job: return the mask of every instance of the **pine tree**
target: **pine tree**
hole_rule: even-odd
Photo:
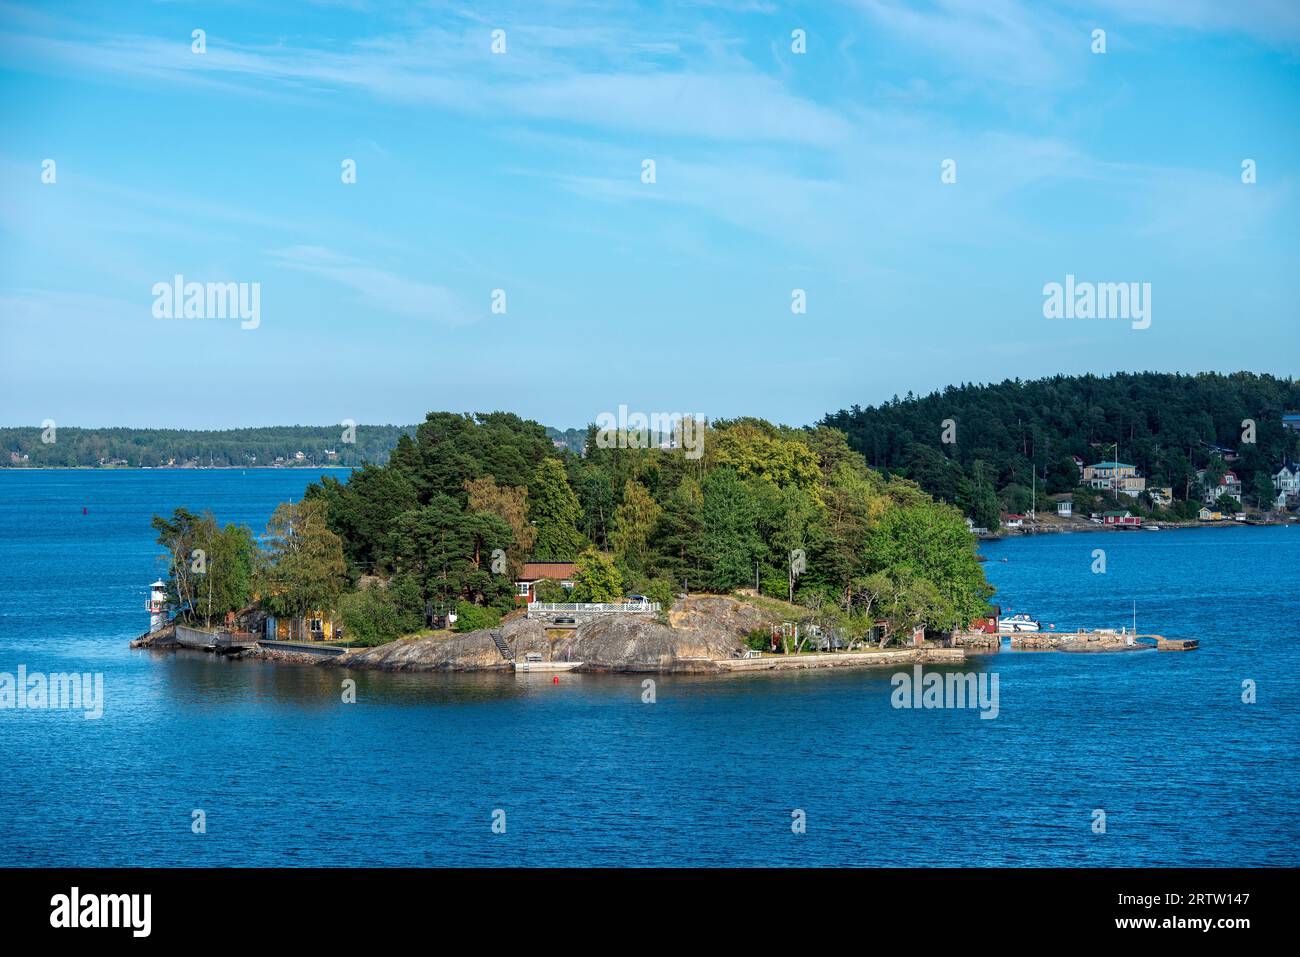
[[[529,516],[536,529],[536,537],[533,548],[535,560],[544,561],[572,561],[583,546],[583,538],[577,527],[582,515],[580,503],[568,483],[564,468],[558,459],[546,458],[537,466],[529,493]]]

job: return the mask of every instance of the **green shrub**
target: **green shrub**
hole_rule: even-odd
[[[457,619],[453,630],[460,633],[473,631],[495,627],[500,621],[500,613],[490,607],[480,606],[463,600],[457,603],[456,609]]]
[[[664,576],[649,581],[640,592],[646,596],[650,601],[660,603],[662,611],[667,611],[676,602],[676,590],[672,581]]]
[[[561,603],[570,601],[569,590],[564,588],[557,579],[542,579],[534,585],[536,601],[551,603]]]
[[[414,576],[395,577],[384,592],[385,597],[395,605],[402,635],[417,631],[425,627],[426,621],[424,603],[418,582]]]
[[[343,594],[338,601],[339,614],[344,626],[344,637],[353,643],[370,646],[382,644],[393,640],[404,632],[402,616],[396,604],[376,588],[366,588]]]
[[[629,579],[625,590],[627,594],[642,594],[650,601],[659,603],[663,611],[668,610],[676,600],[676,595],[673,582],[667,577],[648,578],[644,576],[637,576]]]
[[[771,649],[771,638],[769,630],[757,628],[748,632],[744,640],[745,644],[749,649],[767,651]]]

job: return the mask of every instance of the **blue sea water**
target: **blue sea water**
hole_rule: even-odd
[[[315,474],[302,471],[24,471],[0,470],[0,672],[103,672],[107,705],[100,721],[65,711],[0,710],[0,865],[1300,865],[1300,790],[1296,770],[1300,725],[1300,528],[1243,528],[1053,535],[988,543],[986,569],[1003,605],[1064,627],[1128,625],[1136,603],[1139,630],[1202,640],[1198,652],[1109,654],[1003,653],[979,658],[969,668],[998,675],[1000,712],[992,721],[973,710],[893,709],[889,673],[870,671],[728,678],[657,677],[655,704],[642,703],[642,677],[597,676],[389,675],[219,659],[197,653],[130,650],[127,642],[147,628],[146,586],[160,571],[148,518],[183,505],[261,530],[276,502],[298,497]],[[342,678],[357,680],[357,704],[341,703]],[[193,811],[206,812],[206,834],[192,833]],[[1106,574],[1091,572],[1098,547],[1106,552]],[[806,814],[806,834],[791,831],[794,811]],[[1257,686],[1255,704],[1241,701],[1247,679]],[[492,831],[495,811],[505,812],[505,834]],[[1106,833],[1093,831],[1096,810],[1105,811]]]

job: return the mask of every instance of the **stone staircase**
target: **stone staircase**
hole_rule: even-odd
[[[507,660],[514,660],[513,653],[504,639],[500,630],[494,629],[489,632],[502,657]]]

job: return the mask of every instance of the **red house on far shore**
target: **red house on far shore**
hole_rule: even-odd
[[[1103,512],[1103,524],[1133,527],[1140,527],[1142,522],[1141,517],[1132,515],[1130,511],[1126,510],[1120,511],[1115,510]]]
[[[573,578],[576,566],[574,562],[526,562],[521,571],[521,578],[516,580],[516,595],[515,599],[517,604],[530,604],[537,600],[535,588],[537,583],[545,579],[558,580],[564,588],[571,589],[574,585]]]

